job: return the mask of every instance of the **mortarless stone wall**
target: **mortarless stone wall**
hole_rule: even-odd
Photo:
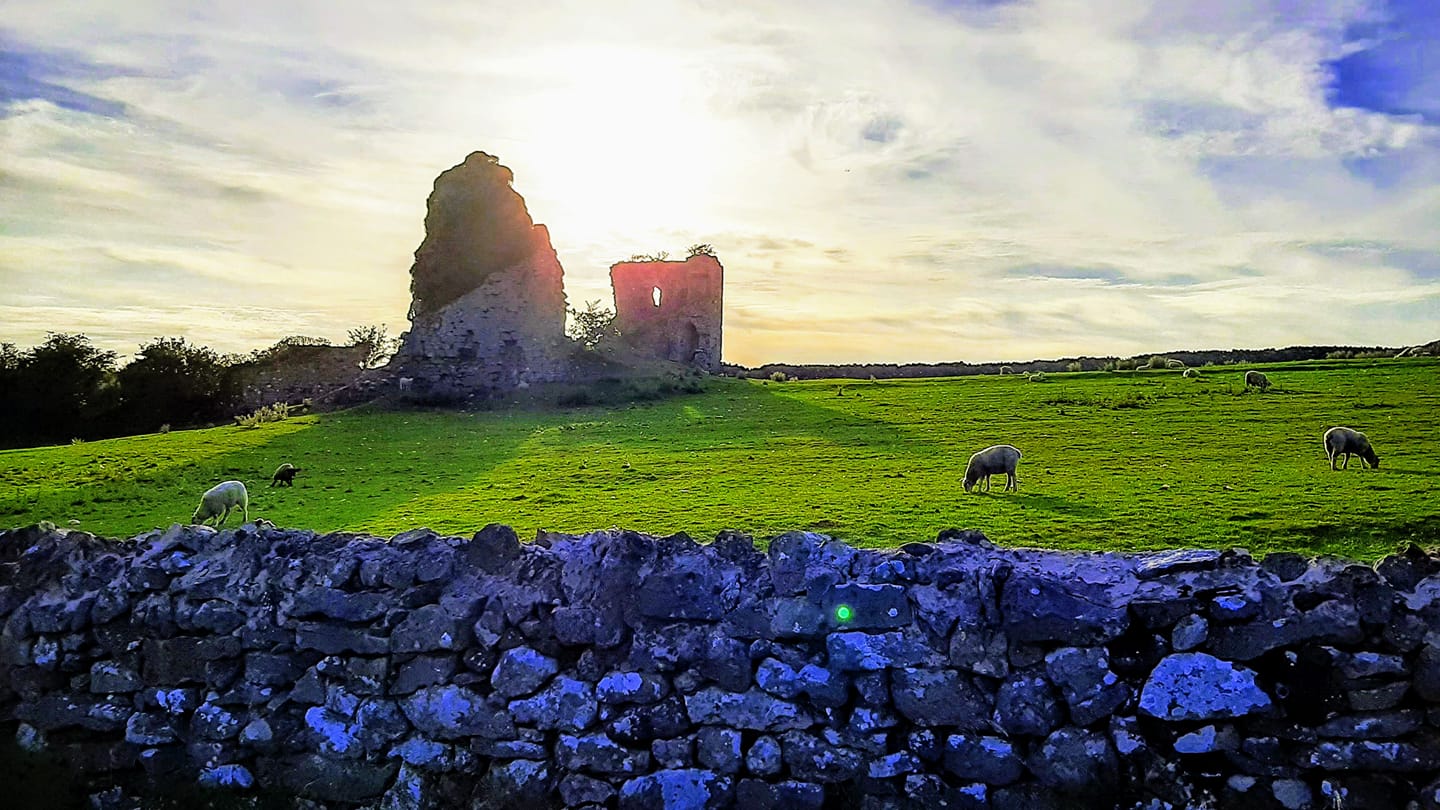
[[[1137,555],[1079,554],[996,548],[975,532],[952,532],[890,552],[858,550],[816,534],[787,533],[759,552],[747,536],[725,533],[710,544],[617,531],[519,541],[506,526],[489,526],[469,539],[416,530],[390,539],[279,529],[260,522],[235,531],[176,526],[118,542],[45,526],[0,533],[0,726],[23,747],[56,755],[89,777],[98,807],[133,807],[133,797],[196,782],[224,791],[291,793],[294,806],[485,807],[995,808],[1437,808],[1440,800],[1440,560],[1414,549],[1371,566],[1278,553],[1256,562],[1242,552],[1186,551]]]

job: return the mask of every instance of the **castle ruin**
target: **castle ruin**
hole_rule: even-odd
[[[714,373],[720,371],[723,315],[723,267],[713,255],[700,253],[684,261],[627,261],[612,265],[610,273],[615,302],[616,324],[627,344],[639,355],[649,358],[668,360]]]
[[[477,151],[438,177],[427,201],[426,232],[411,269],[411,326],[388,370],[419,395],[456,399],[536,383],[575,380],[584,375],[573,364],[575,345],[565,335],[566,303],[561,266],[545,226],[533,222],[521,195],[512,189],[513,173],[492,155]],[[617,324],[635,358],[666,360],[712,372],[720,370],[723,269],[715,256],[700,254],[684,262],[621,262],[611,268]]]

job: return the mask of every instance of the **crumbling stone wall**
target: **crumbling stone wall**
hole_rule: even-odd
[[[612,265],[610,273],[616,308],[616,324],[625,340],[643,356],[690,365],[717,374],[721,367],[723,312],[723,267],[713,255],[699,254],[682,262],[664,261],[622,262]]]
[[[746,536],[726,532],[710,544],[617,531],[520,541],[504,526],[490,526],[468,539],[417,530],[389,539],[277,529],[263,523],[226,531],[176,526],[119,543],[43,526],[0,534],[0,725],[26,748],[49,751],[87,773],[102,803],[189,780],[241,793],[269,786],[327,805],[393,808],[519,806],[818,808],[822,806],[995,808],[1436,808],[1440,782],[1440,560],[1414,549],[1371,566],[1278,553],[1258,562],[1241,552],[1081,554],[994,548],[979,534],[952,532],[890,552],[858,550],[816,534],[788,533],[760,552]]]
[[[564,330],[566,311],[562,269],[546,228],[533,223],[521,196],[512,189],[513,174],[492,155],[477,151],[438,177],[427,203],[426,232],[412,265],[412,324],[389,368],[392,377],[410,377],[415,393],[453,398],[530,383],[564,380],[568,369]]]
[[[296,405],[306,399],[318,400],[356,382],[362,375],[362,364],[368,353],[367,346],[321,346],[291,345],[278,347],[262,358],[241,364],[234,369],[240,384],[241,409],[246,412],[279,402]]]

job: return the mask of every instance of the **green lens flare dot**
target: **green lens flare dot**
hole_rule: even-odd
[[[835,617],[838,622],[845,623],[850,621],[853,617],[853,612],[850,606],[841,604],[835,608]]]

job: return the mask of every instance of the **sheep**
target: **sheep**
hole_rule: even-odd
[[[1009,375],[1013,374],[1011,367],[1007,365],[1002,365],[999,371],[999,375]]]
[[[231,510],[237,507],[243,509],[244,519],[248,523],[248,495],[244,484],[240,481],[232,480],[220,483],[205,492],[199,505],[192,516],[192,523],[203,525],[208,523],[211,518],[219,518],[215,526],[223,525]]]
[[[1245,373],[1244,378],[1244,384],[1246,388],[1255,387],[1263,391],[1269,388],[1271,383],[1266,375],[1258,371],[1250,370]]]
[[[994,445],[974,454],[969,460],[964,474],[963,485],[965,491],[970,492],[983,478],[983,490],[989,492],[990,476],[1003,473],[1008,477],[1004,491],[1018,491],[1018,484],[1016,476],[1016,468],[1022,452],[1010,445]]]
[[[402,393],[409,392],[413,389],[414,377],[398,377],[398,390]]]
[[[1379,459],[1369,442],[1365,434],[1346,427],[1336,426],[1326,431],[1323,438],[1324,444],[1331,469],[1336,470],[1336,458],[1343,453],[1344,457],[1342,468],[1347,469],[1349,458],[1353,454],[1358,456],[1372,468],[1379,469]]]
[[[1165,364],[1167,369],[1182,369],[1186,367],[1185,363],[1183,361],[1176,359],[1166,359]]]
[[[286,486],[293,487],[293,479],[297,473],[301,472],[303,468],[298,468],[287,462],[280,465],[274,472],[270,486]]]
[[[1182,374],[1183,378],[1198,379],[1201,375],[1200,370],[1193,368],[1186,368]]]

